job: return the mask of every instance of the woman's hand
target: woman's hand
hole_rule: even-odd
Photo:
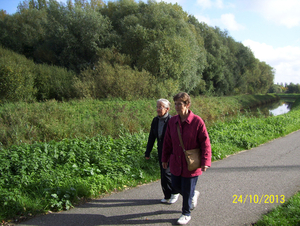
[[[205,172],[207,170],[208,166],[201,166],[202,171]]]
[[[165,169],[169,168],[168,167],[168,163],[166,162],[162,162],[162,167]]]

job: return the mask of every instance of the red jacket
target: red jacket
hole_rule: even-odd
[[[169,121],[165,135],[163,146],[162,157],[162,162],[169,162],[170,170],[172,174],[176,176],[191,177],[197,176],[202,174],[202,170],[199,168],[194,171],[188,171],[184,153],[179,140],[177,129],[177,124],[179,124],[181,132],[183,143],[186,150],[200,148],[202,152],[201,163],[202,166],[211,166],[211,146],[209,137],[204,121],[198,116],[189,110],[189,115],[187,119],[183,122],[181,122],[179,115],[173,116]]]

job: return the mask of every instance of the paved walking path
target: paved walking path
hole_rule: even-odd
[[[255,222],[260,218],[261,214],[265,213],[283,200],[283,195],[286,200],[300,190],[300,130],[285,137],[277,139],[253,149],[230,156],[223,160],[212,163],[212,167],[199,178],[197,188],[201,193],[198,201],[198,205],[192,212],[192,218],[188,225],[201,226],[205,226],[250,225]],[[173,205],[161,204],[159,201],[162,197],[160,182],[154,182],[111,195],[105,198],[95,200],[77,207],[70,210],[38,217],[29,220],[18,225],[59,226],[85,226],[108,225],[174,225],[181,214],[181,207],[182,197]],[[237,200],[241,195],[243,199],[243,204]]]

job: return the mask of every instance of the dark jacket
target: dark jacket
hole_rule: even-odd
[[[158,124],[159,120],[158,116],[154,118],[151,124],[150,134],[149,135],[146,152],[145,153],[145,157],[150,157],[150,152],[152,151],[156,138],[157,140],[157,145],[159,161],[161,161],[162,152],[163,144],[165,133],[169,119],[171,118],[171,117],[170,113],[166,119],[165,118],[165,123],[164,125],[161,139],[158,138]]]

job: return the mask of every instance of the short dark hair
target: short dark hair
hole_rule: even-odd
[[[189,95],[188,94],[184,92],[181,92],[177,94],[173,97],[174,102],[175,101],[181,101],[185,103],[186,105],[191,103],[191,99]]]

